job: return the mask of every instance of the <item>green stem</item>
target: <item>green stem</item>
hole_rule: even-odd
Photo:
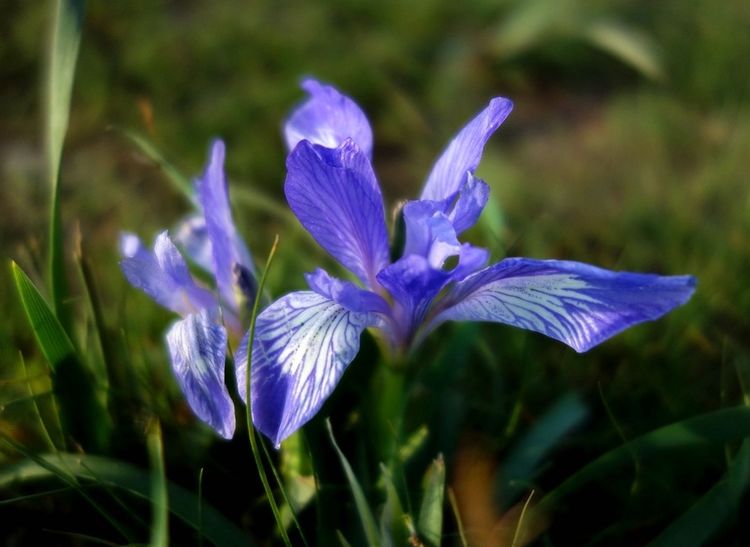
[[[373,418],[372,428],[375,433],[373,437],[376,441],[375,453],[379,462],[383,463],[392,471],[397,458],[398,448],[401,442],[403,434],[403,420],[408,401],[409,383],[408,368],[404,366],[388,366],[383,363],[375,373],[372,384]]]

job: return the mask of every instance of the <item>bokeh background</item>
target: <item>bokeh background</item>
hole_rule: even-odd
[[[282,120],[303,96],[297,84],[305,74],[330,82],[357,100],[368,114],[375,133],[374,163],[389,207],[417,194],[432,162],[454,133],[494,95],[514,100],[516,109],[488,145],[478,174],[492,187],[491,203],[480,224],[464,238],[490,248],[494,259],[515,255],[579,260],[610,268],[698,276],[699,288],[691,303],[656,323],[637,327],[583,356],[539,336],[496,325],[445,325],[417,356],[425,362],[411,410],[432,432],[421,451],[426,461],[443,452],[449,477],[476,544],[497,543],[502,471],[506,451],[555,404],[571,396],[580,415],[527,489],[548,490],[598,455],[657,427],[744,401],[744,379],[750,380],[750,108],[750,4],[745,1],[552,0],[396,1],[168,1],[88,2],[61,175],[62,208],[68,253],[72,256],[79,240],[94,269],[108,325],[129,339],[141,402],[136,422],[154,414],[163,421],[169,478],[194,487],[194,470],[207,464],[214,472],[205,494],[232,519],[260,538],[272,528],[263,502],[226,490],[239,475],[254,495],[260,492],[242,440],[221,445],[192,420],[170,375],[161,335],[171,317],[126,284],[117,265],[117,232],[132,229],[147,240],[184,217],[190,207],[159,168],[122,131],[131,129],[146,138],[186,176],[200,173],[211,137],[224,137],[235,219],[257,258],[265,257],[277,232],[282,242],[268,286],[275,295],[304,287],[301,273],[321,264],[339,271],[285,211]],[[0,2],[0,232],[3,261],[12,258],[40,280],[49,220],[42,140],[42,87],[51,10],[49,2]],[[539,544],[644,544],[687,510],[723,476],[733,447],[711,446],[630,465],[575,493],[549,517]],[[88,526],[109,538],[106,524],[91,524],[91,509],[69,493],[0,506],[1,534],[21,545],[44,537],[65,544],[84,540],[36,534],[40,518],[48,528],[83,531]],[[14,401],[20,350],[43,391],[45,369],[5,265],[0,270],[0,401]],[[365,339],[363,352],[327,409],[351,454],[367,451],[357,436],[356,413],[377,360],[375,344]],[[33,448],[40,438],[26,404],[1,404],[0,429]],[[716,544],[741,545],[749,532],[739,504],[712,536]],[[82,333],[91,328],[82,311],[78,318]],[[351,507],[349,495],[341,485],[341,506]],[[76,287],[78,275],[71,260],[70,278]],[[127,458],[144,463],[134,448]],[[315,516],[302,517],[314,529]]]

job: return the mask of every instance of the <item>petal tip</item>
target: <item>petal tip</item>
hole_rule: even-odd
[[[224,159],[225,159],[226,147],[224,141],[220,138],[217,137],[212,140],[210,146],[210,152],[211,164],[216,164],[223,165]]]

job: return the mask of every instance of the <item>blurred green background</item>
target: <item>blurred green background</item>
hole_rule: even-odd
[[[454,133],[494,95],[514,100],[515,111],[488,144],[479,173],[492,187],[491,206],[466,239],[490,247],[494,259],[514,255],[579,260],[610,268],[698,276],[698,290],[691,303],[656,323],[637,327],[583,356],[539,336],[496,325],[446,326],[418,355],[428,364],[415,397],[429,422],[453,424],[424,450],[432,457],[442,450],[449,464],[448,480],[461,494],[461,462],[474,457],[495,477],[509,445],[559,398],[572,391],[584,402],[588,418],[564,442],[537,477],[536,489],[548,490],[601,453],[660,426],[743,401],[743,378],[750,380],[750,202],[747,185],[750,171],[750,3],[743,1],[560,0],[443,2],[437,0],[296,2],[223,0],[88,2],[61,176],[62,208],[68,254],[72,256],[78,237],[94,269],[109,327],[128,334],[145,416],[156,414],[165,424],[167,469],[187,478],[209,452],[216,466],[231,469],[228,446],[215,448],[202,428],[194,424],[171,377],[161,336],[171,317],[126,284],[117,265],[116,238],[120,229],[135,231],[146,240],[182,219],[190,207],[155,164],[117,130],[124,127],[146,136],[183,174],[199,174],[210,137],[223,136],[236,221],[257,258],[265,257],[275,233],[281,236],[280,252],[268,286],[275,295],[304,287],[301,273],[321,264],[339,271],[283,211],[284,148],[280,133],[283,119],[303,96],[297,85],[305,74],[330,82],[355,99],[368,114],[375,133],[374,163],[389,207],[417,193],[432,162]],[[0,39],[0,249],[39,281],[47,243],[48,191],[44,176],[41,91],[51,10],[48,2],[1,2]],[[552,515],[540,544],[643,544],[699,499],[725,472],[727,447],[719,446],[630,467],[579,493]],[[0,400],[13,401],[20,349],[31,371],[43,377],[46,371],[4,265],[0,272]],[[61,511],[85,511],[70,500],[0,506],[0,520],[20,523],[8,535],[25,545],[32,521]],[[26,404],[3,404],[0,429],[32,447],[40,439]],[[356,405],[371,368],[348,374],[334,408]],[[253,516],[261,502],[228,508],[228,515],[255,534],[269,526]],[[716,544],[742,544],[748,525],[731,517],[717,530]],[[366,341],[358,362],[376,362],[374,345]],[[345,430],[349,413],[330,411]],[[84,335],[92,326],[79,311],[79,327]]]

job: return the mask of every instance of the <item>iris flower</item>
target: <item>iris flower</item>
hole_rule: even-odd
[[[281,297],[258,315],[252,350],[251,409],[255,426],[277,446],[316,414],[358,352],[361,333],[368,328],[380,329],[394,352],[408,351],[445,321],[488,321],[502,323],[544,334],[583,352],[635,324],[655,319],[687,301],[695,289],[693,276],[664,276],[611,271],[572,261],[507,258],[487,267],[489,251],[459,241],[458,236],[475,224],[489,197],[489,186],[474,175],[487,141],[509,114],[513,104],[506,98],[495,98],[455,136],[433,166],[419,198],[404,205],[405,243],[402,255],[391,263],[383,199],[371,164],[373,135],[366,117],[356,103],[332,87],[313,80],[302,83],[310,98],[292,113],[284,129],[290,150],[284,191],[292,211],[316,241],[359,280],[359,284],[335,278],[320,269],[305,276],[310,290],[294,292]],[[237,382],[243,397],[247,367],[247,339],[237,353]]]
[[[224,438],[232,438],[235,428],[234,406],[225,384],[224,373],[227,342],[229,333],[239,339],[242,335],[242,317],[247,304],[253,301],[255,272],[249,251],[235,229],[232,219],[223,167],[225,154],[224,142],[217,140],[212,143],[207,167],[202,176],[195,181],[196,197],[201,210],[178,229],[175,238],[191,260],[215,279],[216,293],[196,282],[189,271],[187,262],[166,231],[158,234],[152,251],[146,248],[138,237],[130,233],[123,233],[120,238],[121,267],[130,284],[143,291],[159,304],[181,316],[170,328],[166,336],[173,371],[179,385],[195,415],[210,426]]]

